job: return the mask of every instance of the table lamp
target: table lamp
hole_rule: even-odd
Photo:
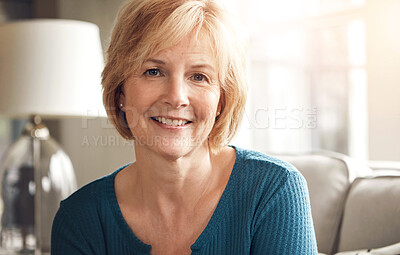
[[[104,66],[98,26],[90,23],[79,21],[50,19],[22,21],[0,25],[0,115],[29,119],[19,139],[7,150],[0,163],[0,218],[0,254],[49,254],[50,248],[51,224],[60,202],[76,189],[76,180],[70,159],[54,139],[50,137],[49,131],[41,120],[42,117],[105,116],[101,92],[101,72]]]

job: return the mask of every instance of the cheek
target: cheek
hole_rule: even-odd
[[[132,131],[133,132],[137,127],[139,123],[139,114],[135,107],[129,106],[127,106],[125,112],[126,119],[129,127]]]
[[[219,107],[220,95],[219,87],[217,88],[215,88],[209,96],[208,99],[210,111],[213,113],[211,114],[215,114]]]
[[[126,105],[130,110],[132,112],[137,114],[132,116],[136,116],[140,114],[144,114],[147,111],[158,101],[159,97],[159,92],[157,91],[146,88],[142,88],[145,86],[132,86],[132,87],[126,90]]]
[[[213,122],[215,121],[216,113],[218,110],[218,108],[220,96],[219,92],[215,91],[212,92],[204,93],[200,95],[196,98],[196,105],[193,105],[196,110],[195,110],[198,117],[204,120],[207,120],[207,123]]]
[[[154,97],[154,93],[143,92],[137,89],[130,88],[125,91],[125,108],[124,106],[127,121],[129,126],[132,130],[132,133],[135,133],[135,129],[143,127],[145,128],[143,119],[143,115],[147,112],[155,100]]]

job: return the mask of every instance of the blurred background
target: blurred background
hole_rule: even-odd
[[[400,164],[400,55],[400,0],[223,0],[225,5],[243,26],[238,28],[249,41],[248,58],[248,77],[250,88],[246,111],[240,132],[232,143],[236,145],[269,153],[299,153],[317,150],[327,150],[339,152],[361,161],[370,162],[382,161],[392,164]],[[97,178],[113,171],[124,164],[134,160],[133,144],[122,139],[107,120],[102,118],[75,118],[71,119],[44,119],[53,137],[58,140],[72,160],[76,173],[79,187]],[[43,18],[72,19],[92,22],[99,26],[103,49],[106,50],[115,17],[124,0],[0,0],[0,25],[17,20]],[[19,135],[26,120],[8,118],[0,116],[0,158],[8,147]]]

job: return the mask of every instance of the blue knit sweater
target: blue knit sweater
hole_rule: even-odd
[[[304,178],[292,165],[272,157],[253,151],[236,148],[237,157],[230,178],[217,206],[208,224],[191,248],[193,254],[239,255],[250,254],[293,255],[306,255],[317,254],[317,249],[311,214],[307,187]],[[114,191],[114,177],[122,168],[111,174],[89,184],[79,190],[62,202],[53,223],[51,255],[58,255],[93,254],[98,255],[107,254],[111,255],[150,254],[151,246],[140,241],[131,230],[122,216]]]

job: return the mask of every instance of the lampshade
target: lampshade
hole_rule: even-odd
[[[0,114],[9,116],[30,117],[21,136],[9,149],[0,162],[0,254],[50,254],[51,223],[61,201],[76,189],[76,180],[71,161],[55,140],[51,138],[49,131],[41,121],[39,115],[52,117],[69,116],[106,116],[102,102],[101,83],[101,72],[104,66],[98,27],[91,23],[67,20],[30,20],[0,25]]]
[[[87,22],[68,20],[45,20],[33,20],[10,23],[0,26],[0,114],[25,117],[37,114],[43,116],[106,116],[102,102],[101,87],[101,74],[104,64],[98,26]]]

